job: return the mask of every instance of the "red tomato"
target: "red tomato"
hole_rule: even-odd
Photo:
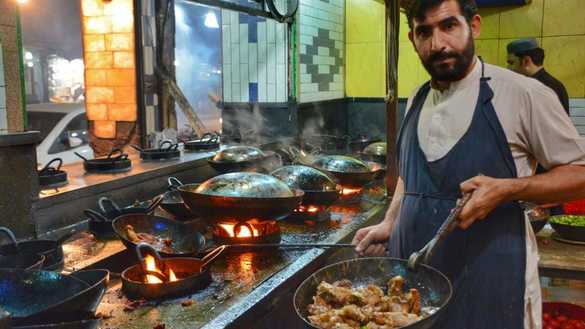
[[[562,323],[567,322],[568,319],[567,316],[563,315],[561,315],[557,317],[557,321],[559,321],[559,323],[564,324]]]
[[[558,329],[554,327],[553,328],[550,324],[548,325],[547,325],[543,328],[546,329]]]
[[[549,323],[549,325],[553,328],[560,328],[560,322],[555,318],[556,319],[552,319]]]
[[[564,324],[560,327],[563,329],[575,329],[575,327],[571,324]]]
[[[543,313],[543,321],[547,322],[550,321],[551,317],[549,313]]]

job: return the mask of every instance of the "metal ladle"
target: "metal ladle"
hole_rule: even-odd
[[[415,270],[420,263],[428,264],[434,253],[439,242],[443,241],[450,232],[454,229],[457,224],[457,220],[464,207],[471,198],[472,193],[467,193],[461,198],[457,200],[456,204],[445,221],[438,230],[435,236],[421,249],[411,254],[408,260],[408,268],[411,270]]]

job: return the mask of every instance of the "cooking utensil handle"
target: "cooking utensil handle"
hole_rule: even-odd
[[[107,157],[108,159],[117,160],[121,160],[126,159],[128,158],[128,154],[124,153],[120,148],[113,148]],[[120,154],[114,157],[114,154],[116,154],[118,153]]]
[[[166,150],[170,150],[174,145],[172,141],[168,140],[165,140],[159,143],[159,148],[162,149],[166,149],[164,148],[167,144],[168,146]]]
[[[163,201],[164,197],[163,195],[159,195],[154,198],[153,198],[151,203],[146,210],[146,213],[149,214],[153,212],[161,203]]]
[[[141,243],[136,244],[136,253],[144,273],[148,273],[150,272],[146,267],[145,261],[142,253],[143,249],[149,253],[153,256],[157,264],[157,268],[159,268],[163,274],[166,273],[166,269],[165,264],[160,255],[151,245],[144,242],[139,242]],[[165,277],[163,281],[168,281]]]
[[[60,158],[54,158],[46,164],[44,168],[39,171],[39,173],[43,173],[48,171],[52,169],[52,170],[59,171],[63,163],[63,160]],[[55,167],[51,167],[51,165],[54,163],[56,162],[59,164]]]
[[[452,209],[449,215],[445,221],[441,226],[437,232],[434,238],[424,247],[425,251],[423,259],[423,263],[428,264],[433,255],[437,245],[440,241],[444,240],[450,232],[454,229],[457,224],[458,217],[466,204],[471,199],[472,193],[466,193],[462,198],[457,200],[456,206]]]
[[[169,177],[167,181],[168,182],[169,190],[174,190],[180,186],[184,185],[183,184],[180,180],[175,177]]]
[[[18,243],[13,232],[9,229],[6,227],[0,227],[0,232],[2,232],[6,235],[7,235],[14,245],[17,250],[18,250]]]
[[[86,162],[89,160],[77,152],[74,152],[74,154]]]
[[[131,145],[129,146],[136,150],[142,153],[144,150],[140,147],[136,145]]]
[[[99,222],[106,222],[109,220],[105,216],[98,212],[91,209],[86,209],[83,211],[86,216],[92,220]]]
[[[280,244],[276,243],[274,244],[234,244],[226,245],[226,247],[246,248],[250,247],[257,248],[264,248],[268,247],[273,248],[354,248],[355,246],[351,244],[328,244],[324,243],[306,244]]]
[[[106,197],[102,197],[98,200],[98,204],[101,211],[106,214],[113,213],[119,214],[121,211],[118,205],[112,200]]]
[[[202,258],[202,264],[200,268],[202,269],[213,261],[226,249],[226,245],[221,245],[210,252]]]

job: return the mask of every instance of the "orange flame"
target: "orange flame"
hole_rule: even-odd
[[[218,225],[231,237],[243,238],[256,237],[260,235],[259,230],[253,227],[251,232],[249,227],[245,225],[239,226],[239,232],[235,232],[235,230],[236,224],[229,223],[223,223]]]
[[[362,191],[361,190],[360,188],[343,188],[342,193],[344,195],[350,195],[357,194]]]
[[[307,206],[300,205],[296,210],[295,208],[294,212],[301,212],[316,213],[319,211],[319,207],[311,205]]]
[[[146,255],[144,258],[145,265],[147,270],[159,273],[162,273],[161,270],[156,267],[155,259],[154,257],[150,255]],[[150,284],[154,284],[163,283],[163,281],[153,275],[146,275],[146,282]],[[178,280],[173,270],[169,268],[169,282],[173,282]]]

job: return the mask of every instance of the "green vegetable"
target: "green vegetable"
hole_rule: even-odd
[[[567,225],[574,226],[580,226],[585,227],[585,216],[567,215],[557,215],[559,216],[554,216],[550,218],[550,222],[554,223]]]

